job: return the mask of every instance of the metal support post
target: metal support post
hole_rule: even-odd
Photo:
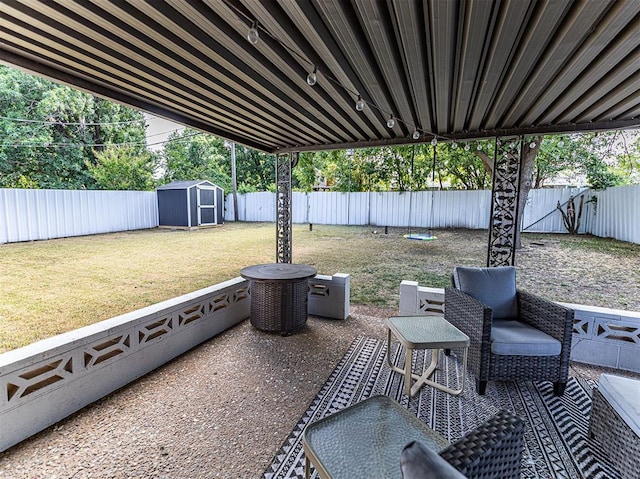
[[[514,265],[515,261],[516,235],[518,226],[518,211],[520,176],[523,148],[523,138],[496,138],[495,144],[491,209],[487,263],[489,267]]]
[[[292,169],[297,163],[298,153],[276,155],[276,263],[292,263],[292,190],[291,185]]]

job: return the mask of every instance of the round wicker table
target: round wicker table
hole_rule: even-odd
[[[301,264],[277,263],[248,266],[241,270],[241,276],[250,281],[251,308],[250,319],[253,326],[261,330],[289,334],[303,326],[307,319],[308,289],[308,280],[317,274],[316,268]]]

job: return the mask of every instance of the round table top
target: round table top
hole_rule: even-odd
[[[291,281],[308,279],[317,275],[317,270],[310,266],[302,264],[278,263],[272,263],[270,264],[264,264],[249,266],[242,269],[240,273],[243,278],[251,280],[266,281]]]

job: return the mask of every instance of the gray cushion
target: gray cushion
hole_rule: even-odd
[[[561,342],[549,335],[521,321],[504,319],[494,319],[492,323],[491,338],[492,336],[491,349],[492,354],[503,355],[540,356],[556,356],[560,354],[561,350]]]
[[[512,266],[505,266],[501,267],[482,268],[472,267],[454,267],[454,286],[492,309],[494,318],[512,318],[518,315],[516,292],[516,269]]]
[[[403,450],[400,457],[402,475],[403,479],[463,479],[466,477],[447,462],[434,451],[429,449],[418,442],[412,440]]]

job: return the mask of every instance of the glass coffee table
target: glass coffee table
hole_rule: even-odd
[[[302,442],[305,456],[305,478],[310,479],[310,465],[313,464],[320,478],[326,479],[379,478],[391,479],[402,478],[400,459],[403,448],[411,441],[418,441],[438,453],[449,445],[445,438],[430,428],[421,420],[387,396],[373,396],[308,425],[304,430]]]
[[[422,386],[428,385],[452,395],[458,395],[463,392],[466,372],[467,356],[470,341],[468,336],[459,330],[441,316],[431,315],[433,316],[399,316],[387,318],[388,335],[387,340],[387,363],[392,370],[405,376],[404,393],[410,397],[416,394]],[[463,369],[461,382],[462,386],[458,389],[453,389],[429,379],[438,366],[439,353],[441,349],[454,349],[463,348]],[[432,355],[431,363],[420,376],[412,371],[413,349],[432,349]],[[403,370],[392,364],[390,354],[392,335],[406,348],[405,366]],[[412,380],[417,380],[412,386]]]

